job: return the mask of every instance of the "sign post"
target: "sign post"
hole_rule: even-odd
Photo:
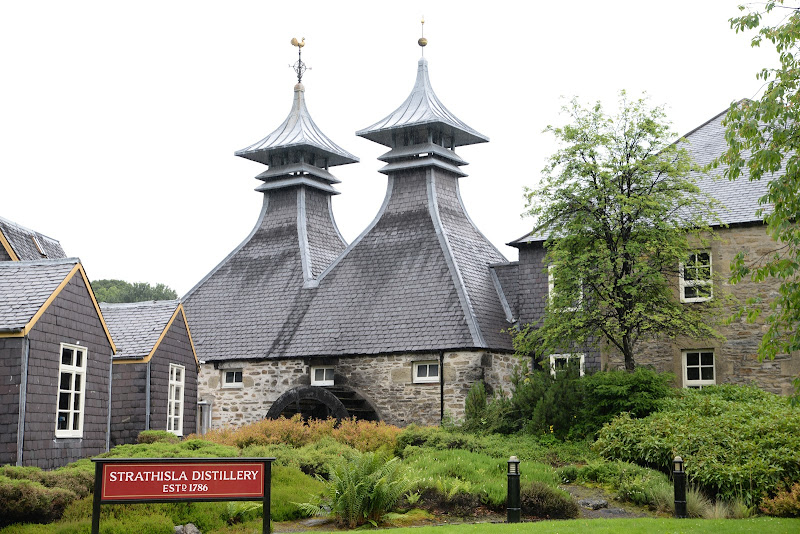
[[[164,502],[256,501],[263,501],[263,515],[262,534],[269,534],[270,514],[271,466],[274,458],[152,458],[141,459],[95,458],[95,478],[92,519],[92,534],[99,534],[100,505],[106,504]]]

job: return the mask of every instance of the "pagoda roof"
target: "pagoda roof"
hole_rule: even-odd
[[[427,61],[424,57],[419,60],[416,82],[409,97],[392,113],[380,121],[355,133],[357,135],[386,146],[393,147],[392,134],[400,130],[424,126],[437,125],[445,134],[454,138],[453,146],[459,146],[487,142],[489,138],[473,129],[459,119],[444,106],[433,91],[429,78]]]
[[[277,129],[261,140],[245,148],[235,152],[235,155],[268,165],[270,155],[290,149],[306,149],[328,160],[328,166],[334,166],[358,162],[359,159],[337,145],[322,132],[312,119],[307,109],[304,96],[304,86],[300,82],[294,86],[294,97],[291,111],[286,119]]]

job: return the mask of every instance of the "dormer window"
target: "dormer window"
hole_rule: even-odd
[[[37,250],[42,257],[47,257],[47,255],[42,246],[36,234],[34,234],[30,237],[35,245]]]

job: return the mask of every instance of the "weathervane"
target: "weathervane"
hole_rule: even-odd
[[[423,16],[421,20],[421,26],[422,24],[421,33],[421,37],[418,41],[419,46],[422,47],[422,54],[424,57],[424,48],[427,44],[427,40],[424,36],[424,25],[425,21]]]
[[[291,38],[291,44],[298,48],[298,60],[295,64],[290,66],[295,70],[298,78],[298,84],[302,82],[302,77],[305,72],[307,68],[304,62],[302,61],[301,56],[302,49],[305,45],[305,39],[304,36],[300,42],[295,38]]]

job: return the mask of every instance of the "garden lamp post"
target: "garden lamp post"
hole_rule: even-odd
[[[680,456],[676,456],[673,461],[674,498],[674,502],[675,510],[674,514],[676,518],[687,518],[686,488],[686,474],[684,468],[684,461]]]
[[[520,522],[521,514],[520,501],[520,473],[519,468],[520,460],[515,456],[511,456],[508,462],[508,481],[507,504],[507,523],[514,523]]]

